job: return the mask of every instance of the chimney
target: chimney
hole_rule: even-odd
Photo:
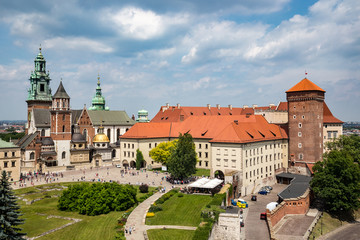
[[[166,103],[166,107],[169,108],[170,104],[169,106],[169,103]]]
[[[180,109],[180,105],[181,104],[177,103],[177,108]]]
[[[258,107],[258,105],[257,104],[253,104],[252,107],[254,109]]]
[[[248,108],[248,105],[243,105],[243,109]]]
[[[135,120],[135,116],[136,115],[132,114],[132,120],[136,121]]]
[[[209,104],[207,104],[207,108],[210,110],[211,109],[211,105]]]
[[[232,104],[228,105],[229,109],[232,110],[232,105],[230,105]]]
[[[271,104],[273,103],[269,104],[269,108],[271,108],[275,106],[275,104]]]
[[[220,110],[220,104],[216,104],[217,109]]]

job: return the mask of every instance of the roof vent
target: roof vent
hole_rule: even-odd
[[[254,136],[250,134],[250,133],[246,131],[248,135],[252,138],[254,138]]]
[[[209,104],[207,104],[207,108],[210,110],[211,109],[211,105]]]
[[[232,104],[228,105],[229,109],[232,110],[232,105],[230,105]]]
[[[274,135],[272,136],[276,137],[276,134],[270,130],[270,132]]]
[[[234,123],[238,125],[238,120],[234,120]]]
[[[180,105],[181,104],[177,103],[177,108],[180,109]]]
[[[220,110],[220,104],[216,104],[217,109]]]
[[[204,136],[208,131],[207,129],[205,132],[201,133],[201,136]]]

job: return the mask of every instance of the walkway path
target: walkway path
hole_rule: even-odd
[[[132,231],[131,235],[130,233],[126,234],[126,239],[131,240],[138,240],[145,239],[144,235],[145,235],[147,230],[150,229],[164,229],[162,228],[171,229],[196,230],[198,228],[196,227],[183,226],[167,225],[145,225],[145,222],[146,214],[151,205],[152,204],[159,198],[163,195],[162,193],[158,192],[157,192],[137,206],[132,212],[128,218],[127,221],[125,228],[128,229],[131,227],[133,230],[135,226],[135,231]]]
[[[360,219],[358,219],[354,222],[346,224],[341,227],[334,230],[318,238],[319,240],[323,240],[327,239],[332,240],[340,239],[355,240],[359,239],[360,233]]]

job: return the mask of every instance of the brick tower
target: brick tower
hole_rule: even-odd
[[[34,61],[35,67],[34,71],[32,71],[29,79],[30,81],[30,87],[28,91],[28,96],[26,101],[28,106],[27,117],[27,123],[26,132],[28,132],[28,127],[30,126],[30,122],[32,117],[32,109],[51,109],[52,99],[50,84],[51,80],[48,73],[46,73],[46,61],[41,52],[41,48],[39,48],[39,52],[37,56]]]
[[[295,170],[299,173],[305,173],[306,164],[313,164],[318,161],[322,161],[323,145],[323,108],[325,95],[325,91],[306,78],[304,79],[287,91],[288,113],[289,135],[289,146],[290,166],[291,170]]]
[[[72,117],[70,107],[70,97],[66,92],[63,85],[61,80],[56,93],[54,94],[52,102],[52,108],[50,112],[51,114],[51,137],[55,143],[55,150],[57,153],[58,166],[65,166],[70,164],[70,153],[71,129],[71,119]]]

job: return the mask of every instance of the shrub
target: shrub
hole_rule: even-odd
[[[185,195],[183,193],[179,193],[178,196],[179,197],[183,197]]]
[[[109,213],[111,211],[123,211],[129,209],[137,203],[136,195],[137,191],[135,188],[129,185],[121,185],[114,182],[110,183],[85,183],[70,185],[68,189],[64,190],[58,201],[58,209],[65,211],[73,211],[92,216]]]
[[[141,193],[148,193],[148,185],[147,184],[143,184],[139,186],[139,189]]]
[[[163,209],[161,205],[156,205],[154,204],[150,206],[149,211],[150,212],[155,212],[153,213],[160,211],[164,210]]]

